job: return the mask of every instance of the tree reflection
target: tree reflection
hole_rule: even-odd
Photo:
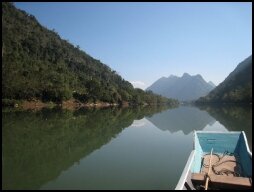
[[[84,109],[73,111],[54,109],[45,109],[35,112],[30,111],[2,112],[2,120],[3,148],[2,165],[3,169],[2,174],[3,189],[39,189],[40,186],[57,177],[62,171],[67,169],[78,161],[109,142],[112,138],[116,137],[124,129],[132,124],[135,119],[140,119],[166,109],[165,107],[157,107],[130,108]]]

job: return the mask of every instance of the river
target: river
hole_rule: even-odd
[[[234,106],[209,106],[205,107],[185,106],[171,109],[163,108],[133,108],[83,109],[74,111],[55,109],[44,109],[40,111],[22,111],[2,110],[2,189],[174,189],[178,181],[193,146],[193,130],[245,131],[249,144],[252,151],[252,107]]]

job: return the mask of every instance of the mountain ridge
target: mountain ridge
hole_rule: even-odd
[[[209,91],[213,89],[214,87],[213,85],[206,82],[200,74],[194,75],[193,76],[187,73],[182,73],[184,74],[180,77],[172,75],[171,75],[167,78],[161,78],[156,81],[150,86],[145,90],[150,90],[165,97],[169,97],[180,100],[181,101],[191,101],[197,99],[202,96],[206,95]]]

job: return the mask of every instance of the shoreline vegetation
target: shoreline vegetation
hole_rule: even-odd
[[[87,102],[85,103],[75,99],[70,99],[65,101],[59,102],[51,102],[53,101],[48,102],[44,102],[40,100],[36,99],[30,100],[31,101],[25,100],[4,99],[2,99],[2,107],[10,108],[14,108],[24,110],[40,110],[43,108],[50,108],[59,107],[63,109],[67,109],[74,110],[81,108],[98,108],[117,107],[121,107],[142,106],[160,106],[162,105],[171,107],[175,107],[179,105],[180,104],[176,101],[175,103],[144,103],[138,104],[127,102],[127,101],[119,103],[112,103],[97,101],[99,102]]]

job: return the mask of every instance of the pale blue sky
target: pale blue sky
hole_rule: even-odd
[[[167,77],[171,74],[181,76],[185,71],[191,75],[201,74],[206,81],[212,81],[217,85],[224,80],[231,71],[233,71],[237,64],[252,54],[252,3],[173,3],[169,2],[161,3],[89,3],[29,3],[15,3],[16,7],[21,9],[35,16],[40,23],[49,29],[55,29],[63,39],[67,39],[75,45],[79,45],[81,49],[93,57],[100,60],[115,70],[125,79],[133,83],[136,87],[145,88],[149,86],[158,79],[163,76]]]

